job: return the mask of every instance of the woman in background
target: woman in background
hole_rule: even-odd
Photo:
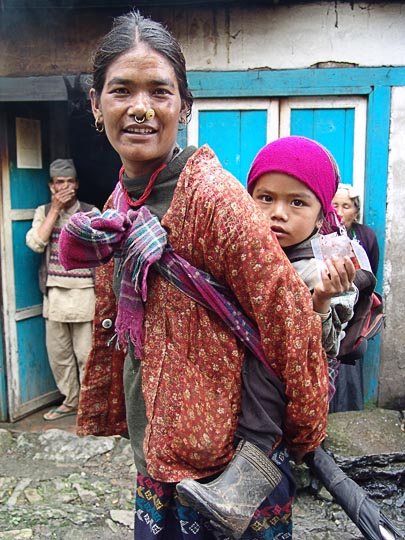
[[[332,204],[346,229],[349,237],[354,240],[358,241],[365,250],[368,256],[373,274],[377,273],[379,261],[379,250],[376,235],[371,228],[358,222],[360,215],[360,198],[351,185],[339,184],[338,189],[333,199]],[[352,358],[350,364],[344,363],[345,359],[341,357],[342,362],[339,369],[339,376],[337,377],[335,394],[330,404],[330,412],[342,412],[352,410],[364,410],[363,368],[362,361],[365,350],[359,352],[358,358]],[[368,294],[369,283],[365,282],[362,287],[358,282],[359,294],[358,307],[362,302],[362,295]],[[355,322],[356,316],[356,305],[353,318],[349,325]],[[344,343],[343,339],[341,346],[343,349]]]
[[[373,230],[369,227],[359,223],[360,215],[360,198],[351,185],[345,184],[339,184],[337,191],[333,199],[332,204],[340,218],[342,223],[345,227],[350,238],[358,241],[365,250],[368,256],[373,273],[376,275],[379,262],[379,250],[376,236]]]

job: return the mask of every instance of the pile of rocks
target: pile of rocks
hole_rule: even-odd
[[[40,433],[23,433],[14,435],[9,431],[0,429],[0,538],[23,539],[27,538],[76,540],[107,539],[133,539],[133,500],[135,471],[130,445],[126,439],[111,437],[89,437],[81,438],[72,433],[57,429],[53,429]]]

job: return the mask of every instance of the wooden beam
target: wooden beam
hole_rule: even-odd
[[[51,75],[53,76],[29,77],[0,77],[0,102],[49,101],[67,101],[67,92],[65,82],[62,75]],[[68,79],[74,85],[74,76],[69,76]]]

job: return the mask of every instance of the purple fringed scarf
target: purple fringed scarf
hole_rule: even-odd
[[[60,253],[60,260],[63,266],[68,269],[100,266],[106,263],[115,255],[121,257],[122,276],[115,327],[120,345],[126,345],[129,338],[134,345],[136,357],[140,357],[142,348],[143,334],[144,303],[147,297],[147,274],[151,265],[159,260],[167,243],[167,234],[156,216],[152,215],[146,207],[141,207],[138,211],[131,210],[122,193],[121,187],[118,183],[113,195],[116,210],[108,209],[102,214],[95,211],[84,213],[80,212],[73,215],[62,231],[59,239]]]
[[[138,211],[129,210],[128,215],[129,220],[133,220],[131,226],[123,244],[122,280],[121,282],[117,316],[115,327],[120,343],[126,342],[127,332],[135,348],[135,354],[139,358],[141,354],[143,339],[144,302],[147,298],[147,277],[150,266],[159,260],[167,243],[167,234],[161,225],[158,218],[150,213],[146,207],[141,207]]]

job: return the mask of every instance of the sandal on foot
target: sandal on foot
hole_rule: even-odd
[[[77,410],[75,409],[71,409],[67,411],[60,410],[59,408],[55,408],[50,410],[42,416],[45,421],[54,421],[67,416],[75,415],[77,414]]]

